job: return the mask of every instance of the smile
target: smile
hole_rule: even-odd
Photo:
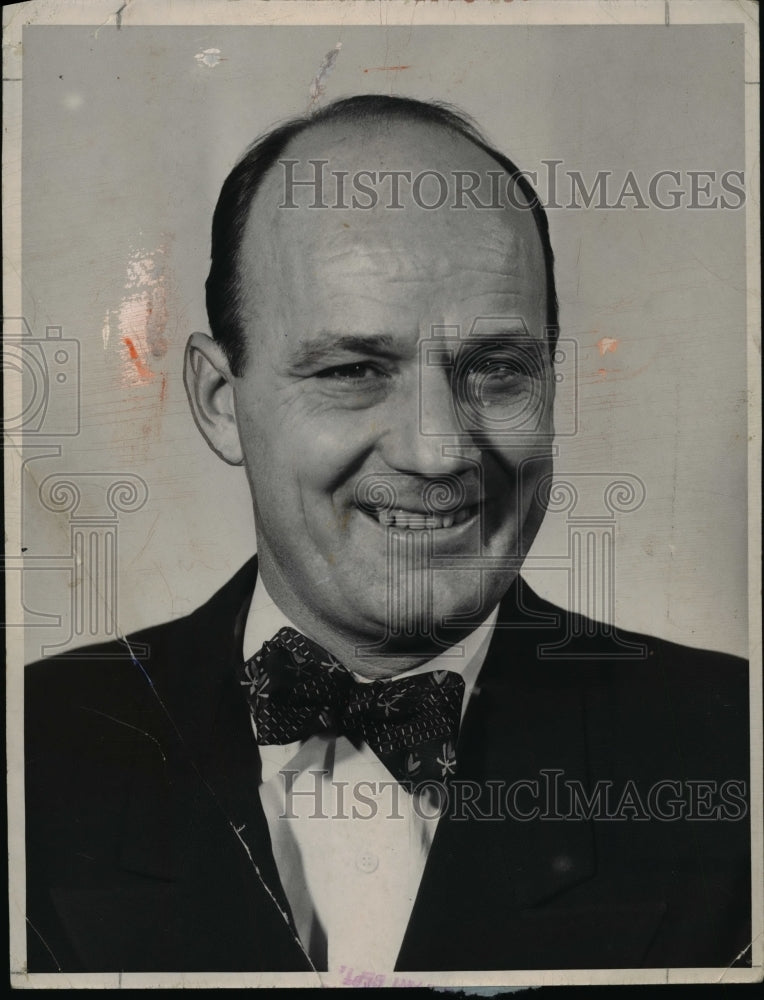
[[[441,513],[412,511],[401,508],[391,509],[364,509],[366,513],[384,527],[394,527],[417,530],[426,529],[447,529],[461,525],[475,518],[479,509],[479,504],[472,504],[448,513]]]

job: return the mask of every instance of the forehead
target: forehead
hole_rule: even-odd
[[[239,261],[246,317],[255,320],[293,322],[299,313],[300,332],[307,336],[313,326],[342,321],[351,329],[382,323],[405,327],[413,322],[447,322],[447,317],[466,323],[471,315],[532,313],[527,322],[534,323],[546,297],[543,247],[530,209],[511,206],[505,196],[488,201],[490,174],[505,176],[496,160],[473,144],[440,128],[389,124],[309,130],[290,143],[281,160],[295,161],[289,167],[293,178],[313,180],[317,172],[311,161],[327,161],[321,168],[322,189],[318,200],[328,207],[318,207],[314,185],[295,186],[290,190],[292,207],[285,207],[285,168],[278,162],[265,180],[251,208]],[[463,207],[453,207],[458,173],[476,175],[482,188],[483,209],[462,198]],[[379,176],[386,171],[404,171],[393,197],[390,179]],[[376,204],[368,208],[369,196],[360,197],[358,184],[376,189]],[[430,209],[443,184],[450,185],[445,204]],[[417,190],[410,180],[429,172],[430,176]]]

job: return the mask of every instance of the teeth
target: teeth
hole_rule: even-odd
[[[395,527],[412,530],[449,528],[460,525],[473,517],[477,511],[477,505],[461,508],[454,512],[447,514],[426,514],[401,509],[391,510],[385,509],[376,511],[375,515],[382,527]]]
[[[394,522],[396,527],[407,529],[419,529],[427,527],[435,527],[435,517],[415,512],[410,512],[399,509],[394,512]]]

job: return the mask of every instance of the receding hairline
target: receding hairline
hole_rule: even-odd
[[[546,214],[523,171],[502,151],[494,147],[475,121],[466,113],[440,100],[422,101],[411,98],[369,94],[361,94],[337,100],[313,113],[283,120],[256,138],[244,152],[224,182],[213,216],[211,266],[207,281],[207,307],[212,332],[225,348],[234,371],[242,371],[246,360],[240,308],[243,303],[240,263],[245,234],[261,187],[265,186],[287,150],[314,131],[324,132],[334,126],[381,131],[408,125],[440,135],[444,133],[465,139],[464,148],[472,148],[484,153],[514,184],[514,189],[528,206],[543,253],[547,304],[547,321],[551,344],[555,342],[558,329],[558,311],[553,253]],[[513,201],[503,208],[523,209]]]
[[[449,138],[471,154],[484,160],[484,165],[453,164],[452,145],[443,148],[441,161],[427,163],[425,154],[416,145],[401,154],[398,162],[375,166],[377,171],[392,170],[408,170],[414,176],[416,167],[424,171],[443,169],[489,175],[491,163],[508,177],[515,176],[478,134],[462,130],[454,123],[420,119],[389,109],[366,118],[356,116],[309,119],[289,137],[280,152],[263,172],[260,182],[248,201],[245,232],[249,229],[254,208],[263,202],[263,198],[278,176],[278,167],[288,161],[298,160],[300,167],[309,165],[312,160],[326,160],[325,176],[330,178],[333,170],[342,170],[347,164],[343,162],[333,164],[330,157],[332,148],[344,144],[342,139],[349,139],[351,130],[364,136],[382,137],[384,128],[413,131],[419,136],[429,133],[432,137]],[[529,214],[531,202],[524,192],[518,191],[523,206],[515,205],[507,198],[499,209],[484,214],[493,215],[497,210],[505,217],[505,212]],[[303,145],[309,142],[312,133],[318,133],[315,148],[303,149]],[[350,147],[349,156],[363,155],[354,147]],[[330,202],[334,192],[330,189],[325,199]],[[406,188],[403,184],[400,195],[405,196]],[[358,163],[356,169],[367,169]],[[337,210],[343,211],[343,206],[337,206]],[[459,159],[465,160],[464,151]]]
[[[278,168],[280,163],[297,161],[296,177],[310,176],[310,160],[325,161],[325,184],[324,199],[332,216],[357,213],[364,222],[375,210],[336,207],[334,202],[336,192],[331,183],[332,170],[354,172],[370,166],[371,157],[365,158],[362,140],[395,141],[393,130],[398,139],[400,151],[392,151],[389,163],[376,163],[376,171],[405,169],[415,176],[420,170],[471,171],[487,177],[492,165],[509,177],[510,173],[490,151],[469,136],[446,124],[392,115],[369,120],[356,118],[348,122],[333,119],[311,122],[290,138],[266,170],[248,205],[236,262],[239,278],[243,279],[248,267],[247,254],[264,252],[266,268],[276,246],[288,253],[302,227],[324,216],[324,212],[308,208],[303,201],[296,211],[283,209],[284,190]],[[514,240],[529,241],[540,267],[544,268],[544,242],[530,211],[506,201],[489,211],[477,209],[449,213],[449,218],[476,219],[493,233],[490,243],[507,240],[508,253]],[[241,288],[241,311],[252,309],[258,292],[247,284]],[[448,203],[436,211],[419,210],[416,221],[425,224],[446,212]],[[418,208],[411,200],[410,185],[401,185],[401,201],[404,208],[414,211]],[[423,148],[408,143],[406,132],[421,136],[428,132]],[[385,211],[385,188],[380,184],[377,211]],[[392,211],[392,222],[405,219],[406,211]],[[347,156],[335,157],[338,146],[345,148]],[[313,193],[302,189],[311,200]],[[459,147],[455,157],[455,139]]]

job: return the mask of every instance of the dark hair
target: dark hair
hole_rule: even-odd
[[[213,215],[210,269],[206,284],[206,305],[212,335],[223,347],[234,375],[242,374],[246,360],[246,347],[241,318],[242,288],[238,265],[239,256],[251,204],[264,179],[292,139],[314,126],[328,122],[363,123],[395,119],[439,126],[463,137],[497,161],[515,183],[529,204],[541,239],[545,263],[547,299],[546,316],[547,334],[552,350],[558,336],[558,306],[554,276],[554,261],[546,215],[528,180],[508,158],[489,145],[470,118],[447,104],[373,94],[366,94],[339,100],[309,114],[287,120],[256,139],[239,160],[225,180]]]

